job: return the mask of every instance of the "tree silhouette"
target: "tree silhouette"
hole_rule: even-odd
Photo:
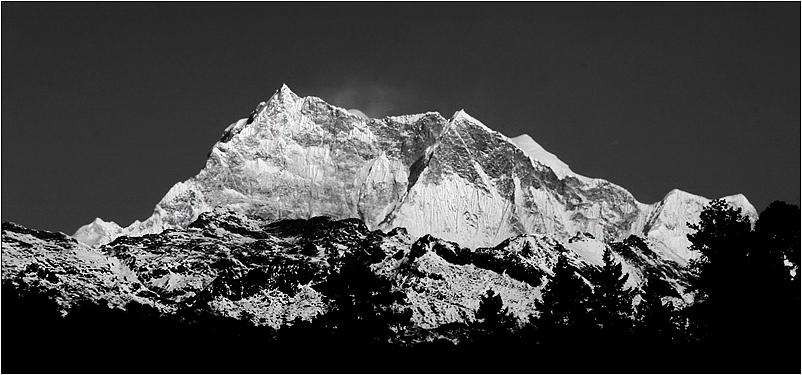
[[[688,249],[701,252],[699,258],[692,260],[689,266],[694,275],[690,290],[695,293],[695,303],[687,312],[693,327],[692,333],[696,339],[704,341],[710,335],[723,342],[732,343],[738,334],[737,323],[745,318],[740,314],[741,290],[735,286],[744,284],[745,276],[749,274],[747,255],[751,240],[751,221],[741,213],[741,209],[732,207],[723,200],[714,200],[701,212],[699,224],[687,224],[696,231],[688,235],[691,245]]]
[[[619,340],[629,333],[631,326],[633,291],[625,287],[629,275],[623,272],[621,262],[616,262],[611,250],[606,248],[603,256],[604,264],[600,272],[596,273],[593,280],[595,285],[592,296],[593,308],[597,325],[607,340]]]
[[[348,252],[339,262],[339,270],[331,275],[322,283],[315,286],[317,290],[324,294],[332,307],[330,312],[319,318],[331,332],[335,340],[344,341],[361,345],[371,345],[377,343],[387,343],[397,330],[408,324],[411,317],[411,311],[404,307],[405,296],[402,292],[394,290],[391,281],[376,275],[369,267],[369,261]]]
[[[800,210],[798,206],[779,201],[774,201],[763,211],[755,225],[755,234],[759,245],[757,251],[750,252],[751,262],[759,264],[769,272],[764,276],[778,282],[784,281],[799,281],[800,249],[800,238],[799,234],[800,222]]]
[[[776,372],[800,372],[800,341],[798,336],[794,339],[785,341],[778,339],[790,332],[800,332],[800,304],[799,251],[800,211],[798,206],[776,201],[763,211],[755,225],[754,238],[747,255],[750,281],[742,284],[742,291],[749,295],[749,301],[743,307],[744,314],[748,314],[750,322],[743,327],[744,341],[753,344],[752,353],[765,358],[774,358],[774,364],[795,365],[787,368],[775,368]]]
[[[469,324],[463,340],[457,348],[462,357],[466,358],[495,357],[516,357],[523,354],[522,350],[527,346],[521,344],[520,330],[518,321],[505,306],[501,296],[492,289],[488,289],[480,298],[479,307],[475,314],[475,321]],[[498,372],[518,372],[517,367],[509,363],[502,364],[497,361],[472,361],[469,366],[460,366],[448,371],[489,373]]]
[[[672,336],[668,334],[677,327],[675,321],[677,310],[673,303],[664,297],[668,297],[666,291],[668,287],[659,285],[667,282],[653,276],[646,279],[639,289],[640,302],[636,305],[636,319],[640,327],[651,336],[662,335],[666,335],[666,340],[673,340]]]
[[[476,319],[481,322],[490,324],[501,323],[505,316],[509,314],[508,309],[503,307],[503,301],[500,295],[495,293],[492,289],[488,289],[485,294],[481,298],[479,308],[476,313]]]
[[[497,349],[513,340],[513,335],[516,328],[516,321],[508,309],[503,306],[503,301],[500,295],[496,293],[490,288],[481,298],[479,308],[476,313],[476,322],[472,327],[475,331],[475,336],[474,341],[478,341],[480,345]]]
[[[60,337],[64,337],[61,328],[62,319],[59,313],[59,306],[53,295],[21,282],[18,285],[9,280],[2,280],[2,347],[2,373],[43,373],[66,372],[54,362],[65,357],[60,355],[47,361],[29,361],[31,348],[37,348],[39,352],[49,354],[56,351],[50,349],[54,347]]]
[[[541,337],[540,342],[545,345],[549,345],[556,349],[560,347],[566,347],[573,341],[583,337],[596,328],[590,310],[590,304],[591,290],[582,278],[577,274],[575,269],[569,262],[567,257],[561,254],[554,269],[554,276],[544,288],[542,292],[542,301],[535,303],[540,315],[536,319],[537,334]]]
[[[663,347],[679,343],[680,336],[677,311],[674,305],[671,301],[666,299],[670,286],[664,285],[666,281],[653,276],[646,279],[639,289],[640,302],[636,305],[636,333],[641,341],[648,342],[650,346],[656,346]]]
[[[738,209],[732,207],[722,200],[714,200],[700,214],[700,222],[689,226],[697,232],[687,235],[692,244],[689,249],[699,251],[701,256],[688,267],[695,275],[690,288],[695,294],[694,304],[683,311],[690,324],[690,334],[699,344],[698,348],[717,347],[717,354],[710,353],[711,363],[738,358],[737,366],[733,365],[738,371],[762,372],[769,368],[785,371],[791,366],[792,371],[799,371],[799,339],[795,338],[792,345],[780,337],[787,331],[799,332],[799,287],[794,285],[791,270],[795,267],[793,258],[798,254],[799,234],[799,207],[775,202],[762,213],[754,233],[751,229],[751,221]],[[770,363],[764,358],[774,358]],[[785,262],[792,263],[787,268]]]

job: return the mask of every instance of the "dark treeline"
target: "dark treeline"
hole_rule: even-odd
[[[82,302],[63,318],[51,296],[5,281],[2,286],[2,372],[165,373],[319,372],[424,373],[800,373],[800,350],[799,207],[781,202],[771,203],[754,225],[739,211],[718,200],[706,207],[689,238],[701,256],[690,264],[693,304],[676,303],[675,292],[666,282],[654,277],[633,291],[625,286],[628,277],[609,249],[605,252],[603,268],[578,270],[561,255],[535,313],[522,322],[505,309],[503,299],[492,290],[485,292],[473,323],[444,325],[432,331],[423,331],[410,325],[411,311],[404,303],[404,295],[392,289],[392,283],[373,274],[367,266],[376,260],[367,252],[354,252],[338,260],[338,271],[314,287],[326,297],[332,310],[310,322],[298,320],[277,330],[230,318],[217,317],[201,308],[167,316],[150,307],[131,302],[124,310],[106,308],[105,303]]]

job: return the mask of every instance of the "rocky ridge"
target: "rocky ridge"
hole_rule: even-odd
[[[31,230],[9,222],[2,225],[3,281],[50,293],[66,313],[79,300],[100,301],[112,308],[123,308],[130,301],[153,306],[165,314],[203,312],[278,328],[298,318],[308,321],[332,308],[320,288],[347,254],[364,260],[375,274],[389,281],[401,293],[415,325],[424,329],[473,320],[482,294],[491,289],[498,293],[514,316],[523,320],[533,313],[542,288],[548,283],[559,255],[566,256],[589,285],[607,247],[630,276],[626,285],[635,289],[645,280],[663,280],[679,299],[688,283],[684,265],[696,255],[688,250],[688,222],[695,222],[708,199],[677,190],[670,191],[662,201],[649,205],[637,201],[628,191],[605,180],[581,176],[526,135],[509,139],[460,110],[448,120],[436,112],[372,119],[331,105],[316,97],[301,98],[284,86],[267,102],[261,103],[251,115],[230,125],[210,152],[206,165],[196,176],[174,185],[157,205],[151,218],[124,227],[98,218],[72,235]],[[754,219],[757,212],[741,194],[725,198]]]
[[[277,328],[289,324],[297,318],[308,320],[331,309],[325,297],[317,288],[338,268],[338,260],[348,254],[362,257],[377,275],[391,281],[394,288],[405,296],[405,306],[412,311],[412,323],[423,329],[431,329],[450,323],[472,322],[482,296],[489,288],[501,295],[507,308],[519,319],[524,320],[533,313],[542,288],[547,283],[560,254],[566,255],[587,280],[600,265],[605,244],[588,233],[563,241],[547,235],[522,235],[509,239],[494,247],[472,249],[428,235],[416,239],[400,227],[384,234],[380,229],[372,231],[358,219],[333,220],[327,217],[270,222],[226,209],[218,208],[204,213],[185,228],[136,237],[123,236],[97,248],[91,248],[61,233],[30,230],[12,223],[4,223],[2,232],[3,278],[17,285],[47,292],[67,311],[79,300],[101,301],[111,308],[122,308],[131,301],[152,306],[167,314],[203,313],[231,317]],[[630,275],[629,286],[635,287],[648,275],[654,275],[680,291],[685,283],[685,275],[679,266],[650,251],[642,240],[634,236],[626,241],[612,244],[615,255]]]
[[[491,129],[461,110],[448,119],[435,112],[371,119],[331,105],[316,97],[298,97],[285,84],[266,102],[261,103],[251,115],[230,125],[210,153],[205,167],[196,176],[174,185],[157,205],[151,218],[122,228],[98,220],[79,229],[73,236],[94,247],[122,235],[159,234],[162,230],[184,228],[202,213],[220,206],[268,220],[294,219],[327,216],[338,219],[359,218],[372,230],[388,231],[397,227],[405,227],[414,238],[429,234],[473,248],[495,245],[511,237],[530,233],[547,234],[566,240],[576,233],[589,233],[605,242],[625,240],[630,234],[650,239],[663,257],[684,263],[695,255],[688,251],[686,222],[695,222],[708,199],[674,189],[654,205],[638,202],[627,190],[607,181],[575,174],[568,166],[525,135],[511,139]],[[725,198],[754,218],[758,216],[753,206],[740,194]]]

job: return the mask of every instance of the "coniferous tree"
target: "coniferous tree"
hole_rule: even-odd
[[[591,292],[590,288],[578,274],[565,255],[561,254],[554,269],[554,276],[542,290],[542,300],[536,304],[540,315],[536,318],[537,335],[541,337],[540,342],[545,345],[551,345],[555,349],[569,345],[573,341],[586,339],[589,332],[594,330],[594,322],[590,310],[590,302]]]
[[[605,340],[619,340],[629,333],[631,327],[633,291],[625,287],[629,275],[623,272],[621,262],[616,262],[611,250],[606,248],[603,256],[604,264],[600,272],[594,274],[594,281],[595,287],[593,291],[592,299],[596,322],[600,331],[603,333]]]
[[[403,307],[405,296],[400,292],[394,290],[391,282],[377,275],[370,270],[368,261],[348,252],[340,261],[339,270],[328,277],[325,282],[314,287],[323,293],[332,306],[332,311],[319,318],[322,325],[328,327],[335,341],[345,341],[361,345],[371,345],[377,343],[387,343],[394,333],[392,329],[398,329],[408,324],[411,317],[411,311]]]
[[[798,207],[777,202],[762,213],[753,233],[750,219],[722,200],[714,200],[702,211],[699,224],[688,225],[697,232],[687,235],[692,244],[690,249],[700,251],[700,257],[691,262],[690,270],[694,273],[690,290],[695,293],[693,305],[683,310],[690,327],[690,334],[700,344],[698,348],[716,348],[716,352],[710,354],[710,363],[722,362],[732,358],[738,359],[732,370],[751,372],[763,372],[773,368],[775,372],[786,372],[789,365],[794,372],[799,371],[799,338],[787,341],[781,338],[787,331],[799,332],[799,288],[791,286],[794,253],[798,254],[799,218]],[[795,343],[789,347],[788,341]]]
[[[798,206],[775,200],[761,214],[755,225],[755,233],[757,245],[749,254],[750,262],[760,267],[763,272],[763,277],[777,283],[782,283],[786,281],[799,282],[800,260],[800,210]]]
[[[677,320],[677,312],[673,303],[665,298],[667,293],[666,292],[670,287],[665,281],[653,276],[646,279],[640,288],[639,292],[640,300],[636,307],[636,330],[640,340],[649,343],[650,346],[664,347],[675,344],[679,338],[679,326]]]
[[[508,346],[514,339],[514,332],[516,329],[516,322],[509,309],[503,306],[503,301],[500,295],[489,289],[481,298],[479,308],[476,313],[476,321],[473,325],[474,335],[474,340],[479,346],[488,347],[495,349]]]
[[[743,324],[743,341],[752,344],[753,354],[765,358],[772,358],[772,363],[779,365],[772,372],[799,372],[799,364],[800,342],[798,338],[787,341],[780,339],[789,332],[800,332],[800,285],[799,281],[800,221],[800,211],[798,206],[775,200],[764,210],[755,224],[754,239],[746,256],[749,267],[749,281],[742,284],[742,290],[749,298],[743,309],[749,320],[748,324]]]
[[[632,341],[635,345],[627,350],[633,366],[643,369],[642,372],[655,372],[654,363],[662,363],[658,371],[668,373],[680,373],[689,371],[688,365],[680,361],[665,361],[665,353],[673,353],[690,352],[685,341],[685,334],[679,312],[672,300],[676,292],[669,283],[653,274],[647,274],[637,292],[639,296],[635,309],[635,320],[633,330]],[[691,371],[704,372],[698,367],[693,367]]]
[[[723,344],[733,344],[737,338],[739,322],[747,320],[743,313],[742,287],[746,284],[750,271],[747,260],[747,254],[752,241],[750,220],[742,214],[741,209],[732,207],[725,200],[714,200],[701,212],[699,224],[687,224],[696,231],[688,235],[691,245],[689,249],[700,253],[700,257],[691,261],[689,268],[694,275],[690,289],[695,294],[694,303],[686,312],[692,325],[691,332],[695,339],[709,342],[713,340]]]
[[[504,320],[505,316],[509,314],[508,309],[503,307],[503,301],[500,295],[495,293],[492,289],[488,289],[485,294],[481,298],[479,308],[476,313],[476,319],[482,323],[493,324],[499,324]]]

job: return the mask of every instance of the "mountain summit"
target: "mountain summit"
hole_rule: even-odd
[[[206,166],[194,177],[174,185],[156,206],[151,217],[123,228],[99,219],[79,229],[73,237],[91,246],[99,246],[119,236],[158,233],[169,228],[184,228],[202,213],[220,207],[268,220],[309,218],[326,215],[335,219],[360,218],[370,230],[403,227],[415,238],[428,234],[471,247],[494,246],[513,236],[535,233],[567,238],[579,231],[609,243],[637,234],[654,242],[655,250],[682,263],[693,257],[688,248],[686,222],[694,222],[709,199],[677,190],[670,191],[661,201],[651,204],[640,203],[627,190],[606,180],[581,176],[525,134],[511,139],[489,128],[461,109],[448,120],[437,112],[374,119],[331,105],[316,97],[299,97],[284,84],[267,102],[261,102],[249,117],[230,124],[209,154]],[[741,194],[724,198],[752,217],[758,217],[755,208]]]
[[[270,327],[291,337],[308,322],[332,328],[346,337],[361,330],[342,328],[382,316],[379,338],[404,345],[442,340],[458,342],[478,337],[464,329],[488,322],[488,306],[495,306],[511,325],[545,313],[545,301],[569,279],[578,287],[565,293],[572,300],[591,287],[601,299],[614,279],[615,289],[626,289],[655,300],[685,305],[693,301],[692,271],[686,266],[699,252],[688,251],[688,222],[696,223],[708,199],[674,189],[654,205],[641,203],[623,188],[602,179],[581,176],[527,135],[509,139],[461,110],[448,119],[436,112],[372,119],[356,111],[335,107],[316,97],[299,97],[284,85],[266,102],[260,103],[250,116],[228,126],[209,154],[205,167],[196,176],[174,185],[156,206],[151,217],[125,227],[98,218],[72,235],[31,229],[9,222],[2,225],[2,276],[4,292],[66,317],[64,322],[87,321],[94,327],[106,327],[96,313],[104,310],[115,323],[124,314],[184,322],[198,328],[202,337],[223,322],[259,329]],[[726,198],[754,219],[757,212],[742,195]],[[604,311],[577,308],[578,315]],[[148,334],[138,347],[151,342]]]

